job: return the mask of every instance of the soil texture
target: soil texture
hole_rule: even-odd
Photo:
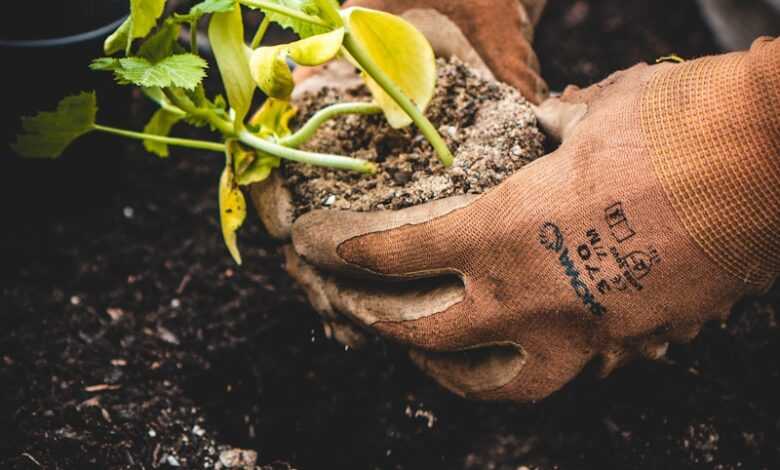
[[[298,215],[319,208],[329,208],[362,211],[398,209],[458,194],[479,194],[498,184],[518,169],[542,155],[544,136],[537,128],[535,117],[528,102],[514,89],[505,84],[484,78],[457,59],[446,61],[440,59],[437,64],[438,78],[435,93],[426,111],[426,116],[439,131],[454,155],[454,164],[445,169],[430,145],[413,125],[403,129],[393,129],[381,114],[341,116],[324,124],[304,147],[308,150],[351,156],[378,163],[378,174],[370,176],[301,164],[285,165],[286,183],[291,190]],[[307,93],[296,103],[299,107],[299,118],[292,125],[299,125],[321,108],[339,102],[371,100],[367,88],[362,86],[349,89],[326,88],[317,93]]]

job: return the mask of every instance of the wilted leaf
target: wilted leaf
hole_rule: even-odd
[[[237,243],[236,232],[244,222],[246,215],[246,203],[243,194],[235,181],[232,169],[232,159],[230,149],[231,145],[228,145],[226,164],[221,176],[219,186],[219,197],[220,220],[224,241],[231,255],[237,264],[241,265],[241,258]]]
[[[37,157],[56,158],[63,152],[72,141],[93,129],[97,110],[95,92],[84,92],[80,94],[67,97],[60,101],[55,111],[51,112],[41,112],[34,116],[22,118],[23,133],[18,136],[12,147],[15,152],[26,157]]]
[[[263,154],[253,149],[246,148],[236,141],[231,141],[227,145],[233,160],[233,169],[237,184],[242,185],[247,185],[265,180],[269,176],[272,169],[278,167],[280,163],[280,158]]]
[[[252,53],[250,61],[250,69],[251,75],[254,81],[264,93],[270,97],[281,99],[287,99],[292,92],[294,85],[292,74],[285,60],[285,46],[274,46],[272,47],[261,47],[257,49]]]
[[[262,137],[274,136],[277,138],[281,138],[291,134],[289,127],[290,120],[295,116],[297,109],[285,100],[279,100],[272,98],[268,98],[257,112],[251,118],[250,123],[258,129],[257,134]]]
[[[164,136],[168,136],[173,126],[183,118],[182,115],[169,112],[165,109],[161,108],[156,111],[143,130],[144,133]],[[168,144],[150,140],[144,140],[143,144],[146,150],[159,156],[164,158],[169,156]]]
[[[244,42],[244,32],[240,8],[234,8],[232,11],[212,14],[208,32],[210,41],[228,97],[229,102],[235,113],[235,124],[240,127],[250,107],[255,87],[250,71],[247,53],[248,49]]]
[[[374,62],[416,105],[420,110],[424,110],[433,95],[436,79],[435,57],[432,48],[426,39],[413,25],[398,17],[384,12],[355,7],[342,11],[348,30],[354,39],[359,42]],[[376,102],[383,110],[389,123],[395,128],[404,127],[413,121],[374,80],[364,74],[364,78]]]
[[[339,53],[344,35],[344,28],[339,28],[333,31],[299,40],[289,44],[275,46],[259,47],[253,51],[250,60],[250,69],[252,77],[259,87],[267,96],[283,100],[288,99],[292,92],[294,85],[292,74],[286,60],[288,56],[300,65],[314,66],[322,64],[330,60]]]
[[[288,56],[299,65],[314,66],[322,64],[332,59],[338,54],[342,44],[344,35],[344,28],[338,28],[328,33],[312,36],[286,45]]]

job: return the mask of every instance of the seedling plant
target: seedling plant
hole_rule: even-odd
[[[452,155],[440,135],[422,113],[433,95],[436,77],[434,53],[423,35],[405,20],[387,13],[358,7],[341,10],[335,0],[206,0],[194,6],[185,14],[165,14],[165,0],[130,0],[130,17],[104,42],[105,57],[95,59],[90,66],[93,70],[111,72],[118,84],[139,86],[146,96],[160,105],[141,133],[96,123],[97,103],[94,91],[63,98],[56,110],[22,118],[23,130],[12,147],[22,156],[58,158],[72,141],[88,132],[97,131],[142,140],[146,150],[160,157],[169,157],[169,146],[179,146],[223,153],[227,160],[219,181],[220,222],[225,243],[236,263],[242,263],[235,236],[246,216],[246,202],[240,187],[263,181],[284,160],[371,174],[377,170],[372,162],[345,156],[310,152],[299,149],[325,121],[339,115],[383,113],[391,126],[398,128],[414,123],[431,144],[445,166],[452,163]],[[342,56],[358,67],[374,101],[337,103],[323,108],[293,132],[288,126],[297,109],[290,103],[294,85],[288,61],[304,66],[322,65]],[[199,54],[197,27],[202,18],[209,16],[208,41],[217,63],[225,94],[208,97],[203,84],[208,64]],[[272,21],[292,30],[301,38],[291,43],[273,46],[259,46]],[[197,127],[207,127],[221,137],[214,141],[179,138],[170,135],[173,126],[181,122]],[[264,18],[249,44],[245,39],[242,8],[263,11]],[[257,87],[267,96],[259,110],[248,116]],[[189,45],[183,46],[178,41],[183,26],[189,26]]]

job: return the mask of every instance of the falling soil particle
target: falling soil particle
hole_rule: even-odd
[[[375,162],[379,167],[377,174],[369,176],[356,173],[298,164],[286,165],[285,177],[292,192],[297,215],[319,208],[329,208],[362,211],[402,208],[445,197],[467,193],[478,194],[498,184],[514,172],[543,154],[543,138],[529,103],[514,89],[505,84],[484,78],[457,59],[446,61],[439,59],[438,64],[438,78],[435,93],[426,111],[427,116],[445,140],[455,157],[452,167],[444,168],[430,145],[414,126],[393,130],[382,115],[347,115],[328,121],[305,146],[306,150],[347,155]],[[370,101],[370,95],[363,85],[348,89],[324,88],[318,92],[305,94],[298,100],[299,114],[295,125],[299,125],[320,109],[334,103],[348,101]]]

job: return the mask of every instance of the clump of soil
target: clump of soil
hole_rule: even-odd
[[[331,208],[363,211],[398,209],[449,196],[471,193],[481,193],[498,184],[518,169],[543,154],[543,138],[529,103],[511,86],[485,78],[457,59],[446,61],[439,59],[438,64],[438,78],[435,93],[426,111],[427,116],[443,137],[454,155],[454,164],[448,168],[443,167],[432,148],[415,126],[394,130],[381,115],[362,116],[358,115],[343,116],[325,123],[305,146],[306,150],[347,155],[376,162],[381,170],[372,176],[299,164],[286,165],[285,176],[293,195],[297,215],[319,208]],[[362,85],[351,89],[325,88],[318,92],[305,94],[299,101],[298,125],[320,109],[334,103],[348,101],[370,101],[369,91]]]

